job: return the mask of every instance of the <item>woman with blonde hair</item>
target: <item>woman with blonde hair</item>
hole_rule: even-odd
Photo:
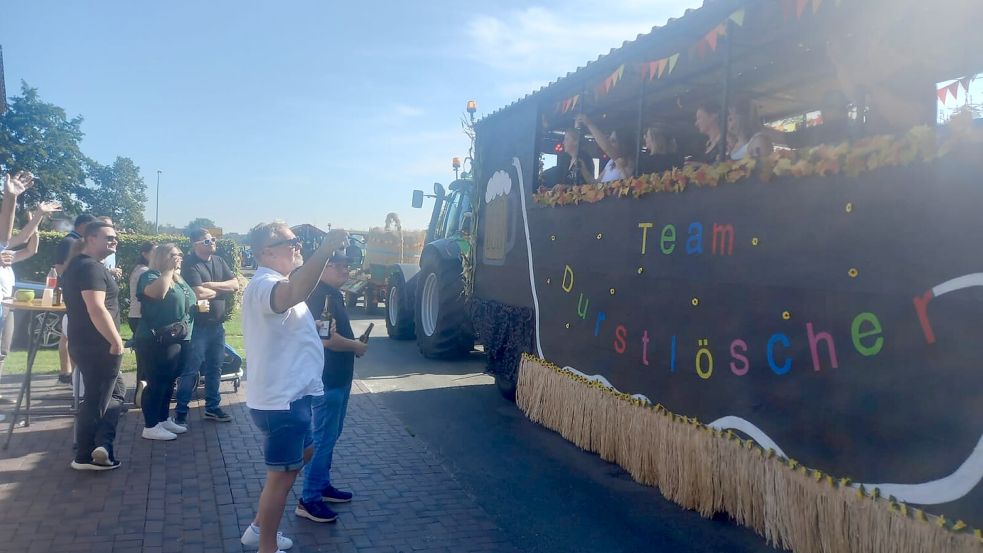
[[[149,381],[143,392],[141,407],[146,421],[141,437],[152,440],[174,440],[178,434],[186,432],[187,428],[177,424],[169,416],[169,405],[176,381],[189,357],[195,299],[195,294],[180,275],[183,253],[174,243],[166,243],[154,248],[149,257],[149,270],[139,277],[137,288],[137,296],[141,303],[141,320],[135,338],[136,352],[144,368],[144,377]]]

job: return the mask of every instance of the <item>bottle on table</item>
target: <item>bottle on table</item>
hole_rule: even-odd
[[[41,301],[42,305],[49,306],[53,304],[54,292],[58,285],[58,275],[56,270],[53,266],[47,275]]]

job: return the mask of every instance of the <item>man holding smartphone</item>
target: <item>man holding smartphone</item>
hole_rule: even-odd
[[[343,503],[351,501],[353,494],[336,488],[330,482],[330,472],[334,448],[342,431],[352,384],[355,358],[363,356],[367,350],[367,344],[359,339],[355,339],[340,287],[348,280],[350,259],[340,252],[335,252],[321,274],[319,283],[307,300],[308,310],[323,324],[331,324],[329,337],[321,333],[324,352],[324,362],[322,376],[324,395],[313,399],[312,414],[314,454],[306,469],[303,491],[298,505],[295,510],[296,515],[317,522],[331,522],[337,520],[337,515],[326,503]],[[324,317],[328,312],[331,317]]]

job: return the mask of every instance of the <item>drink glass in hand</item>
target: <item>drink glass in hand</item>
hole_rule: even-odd
[[[209,300],[205,299],[206,300],[197,300],[197,309],[199,313],[208,313],[210,310],[210,304]]]

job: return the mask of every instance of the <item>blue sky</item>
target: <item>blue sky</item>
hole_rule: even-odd
[[[83,152],[105,164],[119,155],[133,158],[148,185],[147,219],[154,220],[156,170],[161,169],[160,221],[180,226],[197,217],[208,217],[228,231],[243,232],[255,223],[274,219],[358,229],[382,225],[387,212],[398,212],[406,228],[425,228],[429,212],[410,208],[411,190],[453,180],[450,158],[467,154],[467,140],[459,127],[466,100],[477,99],[480,114],[492,112],[631,38],[700,3],[696,0],[630,0],[546,2],[386,2],[250,1],[166,2],[33,0],[6,3],[0,23],[8,95],[19,93],[21,79],[38,88],[43,99],[85,117]]]

